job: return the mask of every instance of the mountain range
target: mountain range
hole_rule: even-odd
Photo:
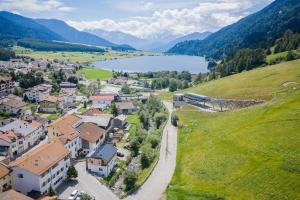
[[[147,51],[164,52],[168,50],[176,44],[176,43],[185,41],[194,40],[196,39],[201,40],[207,37],[207,36],[211,34],[211,32],[201,32],[203,33],[196,32],[186,35],[182,36],[166,34],[162,34],[158,35],[154,38],[146,39],[142,39],[130,34],[119,31],[107,31],[100,29],[87,29],[83,31],[85,31],[106,39],[114,43],[119,44],[123,44],[125,43],[130,45],[137,49]]]
[[[276,0],[260,11],[250,15],[231,25],[225,27],[209,36],[203,40],[194,40],[182,42],[177,44],[168,51],[170,53],[206,56],[218,59],[229,56],[232,56],[238,49],[245,48],[265,48],[270,47],[274,44],[275,40],[282,36],[289,29],[295,32],[300,32],[300,0]]]
[[[118,50],[133,50],[135,49],[128,45],[121,45],[115,44],[107,40],[97,36],[90,33],[79,31],[65,23],[64,21],[53,19],[33,19],[29,18],[19,15],[4,11],[0,11],[0,34],[2,38],[9,37],[34,39],[43,40],[52,40],[90,45],[109,47]]]

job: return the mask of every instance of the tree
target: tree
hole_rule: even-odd
[[[80,200],[92,200],[93,198],[89,195],[85,193],[83,193],[82,195],[81,193]]]
[[[161,113],[156,113],[154,116],[154,121],[157,129],[159,129],[161,125],[167,118],[165,114]]]
[[[160,138],[159,140],[159,135],[158,135],[154,133],[153,133],[149,135],[147,139],[149,143],[150,143],[152,148],[155,149],[159,144]]]
[[[48,191],[48,195],[51,197],[56,195],[56,193],[54,189],[53,189],[51,185]]]
[[[121,89],[122,93],[126,94],[130,94],[130,89],[128,85],[123,85]]]
[[[84,106],[82,107],[87,108],[87,103],[88,102],[84,101]]]
[[[77,178],[78,177],[78,173],[76,169],[73,165],[71,165],[68,170],[67,173],[67,178],[70,179]]]
[[[76,84],[78,83],[78,78],[75,76],[71,76],[68,78],[68,82]]]
[[[170,82],[169,89],[170,92],[173,92],[177,90],[177,84],[175,80],[173,78]]]
[[[141,165],[143,169],[149,167],[154,160],[155,158],[155,153],[153,149],[151,147],[149,143],[145,144],[142,148],[141,158],[140,162],[141,160]]]
[[[295,59],[294,53],[292,51],[288,51],[286,59],[286,61],[290,61]]]
[[[29,101],[28,96],[25,94],[23,98],[24,101],[27,102]]]
[[[111,115],[112,113],[114,117],[118,116],[119,112],[117,107],[115,103],[113,103],[112,106]]]
[[[127,171],[125,174],[124,178],[125,190],[128,191],[129,191],[135,188],[135,185],[138,177],[136,173],[137,172],[131,171]]]
[[[178,121],[179,119],[176,113],[173,112],[171,116],[171,122],[173,126],[177,126],[178,125]]]

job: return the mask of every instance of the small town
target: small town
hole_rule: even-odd
[[[0,200],[300,200],[300,11],[300,0],[88,0],[0,0]]]
[[[130,166],[133,174],[127,175],[135,177],[145,168],[149,167],[158,157],[155,152],[159,145],[159,137],[162,125],[167,120],[167,110],[162,113],[154,113],[156,108],[160,110],[163,106],[159,99],[151,94],[151,89],[143,87],[137,80],[137,76],[134,72],[127,77],[122,76],[113,78],[106,81],[89,81],[75,72],[82,66],[76,63],[47,61],[42,59],[36,60],[28,58],[19,58],[8,61],[2,61],[0,65],[1,77],[0,76],[1,90],[0,108],[1,112],[0,130],[1,180],[1,191],[6,191],[12,188],[16,191],[35,199],[45,199],[49,196],[54,196],[60,191],[59,199],[75,199],[86,192],[77,188],[72,191],[65,185],[82,184],[78,176],[92,176],[109,187],[117,196],[124,196],[128,190],[133,189],[131,183],[127,185],[123,183],[125,178],[124,171],[126,166]],[[139,149],[144,143],[148,153],[142,162]],[[138,124],[139,115],[145,118],[144,124]],[[133,136],[139,131],[143,131],[145,135],[141,136]],[[147,131],[157,132],[148,138]],[[85,171],[83,175],[78,174],[78,168]]]

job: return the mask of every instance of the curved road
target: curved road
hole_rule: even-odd
[[[165,106],[166,106],[170,113],[168,121],[163,132],[161,144],[160,155],[159,160],[155,168],[152,173],[144,184],[138,189],[136,193],[127,197],[126,200],[160,200],[169,183],[170,182],[175,169],[176,163],[177,138],[177,129],[171,123],[171,113],[173,109],[172,103],[168,102],[164,102]]]
[[[172,103],[164,102],[165,107],[166,106],[170,113],[167,123],[164,129],[161,144],[159,161],[151,174],[143,185],[133,194],[127,197],[125,200],[160,200],[169,183],[171,180],[176,164],[177,133],[177,129],[171,124],[171,113],[173,108]],[[94,196],[96,200],[118,200],[118,197],[110,190],[105,186],[101,184],[98,180],[86,171],[84,162],[79,162],[75,166],[78,171],[78,182],[71,184],[66,183],[57,191],[61,199],[67,199],[71,192],[76,189],[80,191],[82,190]]]

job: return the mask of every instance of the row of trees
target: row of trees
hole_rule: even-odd
[[[43,73],[44,72],[29,73],[25,74],[21,72],[16,72],[18,73],[12,72],[10,74],[13,80],[19,82],[21,88],[26,89],[30,88],[40,84],[44,82]]]
[[[12,58],[15,58],[15,53],[12,51],[4,48],[0,48],[0,60],[3,61],[8,61]]]
[[[287,30],[283,36],[284,37],[279,38],[275,43],[274,53],[277,53],[286,51],[290,51],[296,49],[300,47],[300,33],[294,33],[290,30]]]

